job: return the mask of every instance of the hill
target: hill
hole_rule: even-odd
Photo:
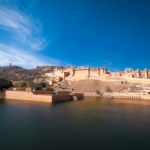
[[[0,78],[4,78],[9,80],[18,81],[22,80],[25,81],[37,79],[41,77],[41,75],[45,74],[47,72],[52,72],[54,69],[56,67],[59,69],[65,68],[63,66],[37,66],[36,68],[30,69],[26,69],[19,66],[3,66],[5,67],[0,66]]]

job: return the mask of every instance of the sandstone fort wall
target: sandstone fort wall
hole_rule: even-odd
[[[47,102],[52,102],[52,96],[50,95],[35,95],[31,92],[23,91],[0,91],[0,98],[12,99],[19,100],[32,101]]]
[[[64,101],[73,100],[73,98],[69,95],[36,95],[31,92],[25,91],[0,91],[0,98],[11,99],[17,100],[30,101],[46,102],[57,102]],[[78,99],[83,98],[83,93],[76,93],[75,95]]]

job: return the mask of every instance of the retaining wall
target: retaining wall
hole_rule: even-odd
[[[101,96],[101,94],[93,93],[84,93],[84,96]]]
[[[143,99],[150,100],[150,95],[146,93],[136,92],[122,93],[124,92],[113,92],[113,97],[116,98],[121,98],[134,99]]]
[[[52,102],[57,102],[66,101],[73,100],[73,97],[70,95],[53,95],[52,98]],[[76,98],[78,99],[82,99],[84,97],[83,93],[74,93],[74,96],[78,97]]]
[[[12,99],[19,100],[33,101],[48,102],[52,102],[52,95],[36,95],[31,92],[25,91],[0,91],[0,98]]]
[[[134,99],[141,99],[141,93],[137,92],[131,92],[127,93],[119,92],[113,92],[113,97],[116,98],[121,98]]]
[[[73,100],[71,96],[69,95],[53,95],[52,98],[52,102],[57,102],[66,101]]]
[[[17,100],[35,101],[44,102],[55,102],[66,101],[73,100],[72,96],[68,95],[62,95],[64,94],[58,95],[36,95],[31,92],[27,91],[0,91],[0,98],[12,99]],[[76,99],[80,99],[83,98],[83,93],[77,93],[73,94],[78,98]]]
[[[78,98],[76,99],[80,99],[84,98],[84,94],[82,93],[74,93],[74,97],[75,96]]]

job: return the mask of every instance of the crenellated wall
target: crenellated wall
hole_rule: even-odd
[[[96,78],[104,77],[107,73],[107,69],[105,68],[85,68],[83,69],[72,69],[70,72],[70,76],[68,77],[72,77],[70,78],[78,80],[80,79],[83,79]]]
[[[126,68],[125,71],[117,72],[111,72],[107,71],[107,68],[89,68],[91,67],[84,68],[80,68],[70,67],[70,68],[58,70],[57,69],[55,70],[51,73],[46,73],[46,75],[52,78],[58,77],[59,76],[63,78],[65,80],[77,80],[90,79],[103,80],[107,79],[114,80],[135,80],[140,79],[141,82],[141,80],[150,79],[150,70],[144,69],[146,70],[140,70],[138,69],[134,71],[132,68]]]

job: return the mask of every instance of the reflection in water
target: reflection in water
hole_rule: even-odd
[[[99,149],[141,149],[149,149],[150,127],[150,101],[137,100],[110,99],[98,97],[88,97],[83,100],[75,101],[70,101],[63,103],[54,103],[54,104],[34,102],[4,100],[0,101],[0,146],[2,150],[17,149],[23,149],[21,150],[30,149],[34,150],[39,149],[56,149],[67,149],[71,150],[82,149],[90,150]]]

